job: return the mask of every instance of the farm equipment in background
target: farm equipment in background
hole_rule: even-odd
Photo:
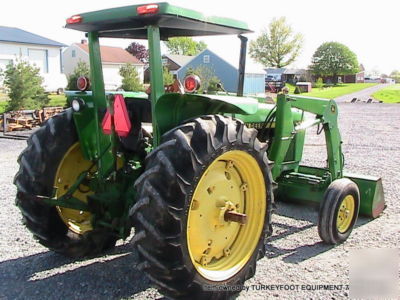
[[[45,107],[40,110],[28,110],[12,111],[2,114],[0,121],[0,126],[4,135],[8,132],[26,130],[31,130],[36,127],[41,126],[45,121],[64,110],[64,107]]]
[[[225,18],[207,17],[197,12],[163,3],[156,3],[117,8],[76,15],[68,19],[66,27],[87,33],[89,42],[91,81],[84,77],[78,78],[78,91],[67,93],[71,108],[49,119],[28,139],[28,147],[19,157],[20,169],[14,180],[17,188],[16,203],[21,210],[25,224],[41,244],[56,252],[75,257],[97,254],[113,247],[118,239],[126,239],[134,226],[135,232],[132,241],[139,255],[139,269],[144,271],[163,294],[173,298],[226,299],[234,291],[223,287],[241,285],[255,274],[257,260],[265,255],[265,238],[272,233],[271,217],[274,200],[320,203],[318,226],[319,236],[329,244],[340,244],[350,235],[359,212],[375,219],[385,208],[381,178],[346,174],[338,124],[338,106],[331,100],[302,97],[279,93],[276,104],[259,103],[256,99],[243,96],[247,38],[242,35],[251,32],[245,23]],[[184,81],[185,93],[165,93],[160,46],[160,41],[171,37],[236,34],[240,37],[241,50],[237,96],[195,94],[199,87],[199,81],[189,77]],[[100,37],[148,39],[151,86],[150,100],[144,93],[125,92],[105,93],[99,42]],[[325,169],[301,165],[306,128],[321,125],[325,134],[328,160]]]
[[[267,74],[265,78],[265,90],[266,92],[277,93],[281,92],[282,90],[285,86],[285,82],[283,79],[281,74]]]
[[[265,81],[265,90],[266,92],[277,93],[281,92],[282,90],[285,86],[285,82],[281,81]]]

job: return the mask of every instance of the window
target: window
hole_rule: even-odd
[[[28,49],[28,52],[29,62],[40,69],[41,73],[48,73],[48,52],[47,50],[37,49]]]
[[[76,57],[76,50],[72,50],[71,54],[73,58]]]
[[[204,55],[203,58],[203,63],[208,64],[206,63],[210,63],[210,55]]]

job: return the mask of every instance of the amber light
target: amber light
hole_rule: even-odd
[[[79,15],[75,15],[71,17],[66,20],[67,24],[73,24],[82,22],[83,18]]]
[[[146,5],[137,7],[137,11],[138,15],[153,14],[158,13],[159,9],[158,5],[156,4],[149,4],[151,5]]]

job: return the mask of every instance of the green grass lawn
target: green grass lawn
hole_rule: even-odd
[[[61,95],[51,94],[49,95],[50,101],[46,106],[49,107],[60,106],[64,106],[66,103],[66,96],[62,94]],[[7,99],[8,101],[7,95],[0,93],[0,113],[2,113],[5,111],[7,104]]]
[[[306,96],[331,99],[362,90],[373,86],[377,84],[375,83],[355,83],[351,84],[339,84],[336,86],[321,89],[315,88],[314,87],[310,93],[303,93],[300,95]],[[291,94],[295,93],[294,92],[295,86],[293,85],[287,85],[289,88]]]
[[[376,92],[371,96],[376,99],[382,101],[386,103],[400,103],[400,84],[395,84],[397,85],[392,85],[380,90]]]

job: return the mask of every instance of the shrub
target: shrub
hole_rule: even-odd
[[[321,77],[319,77],[316,82],[315,85],[316,88],[321,89],[322,89],[324,85],[323,80]]]
[[[15,64],[9,64],[4,73],[4,84],[8,91],[9,101],[6,110],[34,109],[41,108],[49,102],[50,100],[43,87],[42,88],[43,79],[39,74],[39,69],[31,65],[25,61],[20,61]]]
[[[133,65],[128,63],[129,64],[126,64],[120,68],[119,73],[121,75],[122,79],[122,83],[121,88],[126,91],[143,91],[144,89],[143,85],[140,81],[139,76],[137,69]]]
[[[78,90],[77,83],[77,79],[82,76],[86,76],[86,77],[90,78],[90,71],[89,66],[86,62],[82,61],[79,61],[73,72],[68,76],[68,84],[66,88],[66,90]]]
[[[217,77],[212,69],[206,66],[201,66],[194,68],[189,67],[187,70],[186,75],[187,76],[193,74],[198,75],[201,81],[201,85],[199,90],[200,94],[202,92],[214,92],[218,90],[217,85],[219,82],[220,84],[220,79]]]
[[[163,79],[164,85],[169,85],[173,84],[174,81],[173,74],[169,72],[168,68],[166,67],[164,67],[163,70]]]

